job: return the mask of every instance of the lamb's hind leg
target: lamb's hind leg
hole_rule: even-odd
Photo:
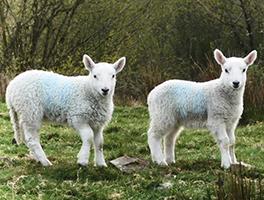
[[[30,150],[33,156],[36,161],[41,163],[44,166],[48,166],[52,165],[50,161],[47,159],[46,155],[43,150],[40,144],[38,137],[38,132],[39,128],[29,126],[29,125],[23,122],[21,122],[21,126],[23,133],[24,139],[26,144]]]
[[[148,131],[148,142],[151,153],[152,158],[153,162],[159,165],[167,165],[167,163],[164,158],[162,151],[161,144],[161,142],[163,135],[156,131],[151,127]]]
[[[180,134],[183,129],[182,127],[178,126],[174,128],[173,128],[170,133],[166,135],[164,141],[164,150],[165,158],[167,163],[175,163],[175,142],[177,138]]]

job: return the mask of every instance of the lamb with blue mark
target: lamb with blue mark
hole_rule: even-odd
[[[44,166],[48,166],[52,164],[47,158],[40,144],[38,137],[38,132],[41,127],[43,119],[61,123],[67,123],[77,131],[81,137],[82,141],[82,146],[78,156],[78,164],[85,167],[88,165],[90,153],[90,147],[94,142],[95,161],[95,165],[100,166],[107,166],[103,153],[103,130],[110,120],[114,109],[113,98],[116,82],[116,74],[120,72],[125,65],[125,57],[121,58],[113,64],[105,63],[94,63],[88,55],[83,55],[83,61],[86,69],[90,72],[88,76],[81,76],[71,77],[60,75],[55,73],[38,70],[33,70],[25,72],[19,75],[8,85],[6,93],[6,102],[10,112],[11,120],[13,124],[15,135],[15,139],[19,145],[23,140],[30,150],[33,157]]]
[[[220,64],[222,71],[220,78],[206,82],[201,83],[179,80],[170,80],[163,83],[154,88],[149,94],[148,99],[149,112],[151,120],[148,132],[148,142],[150,149],[153,162],[163,166],[171,163],[175,163],[175,143],[177,138],[180,134],[184,127],[190,128],[201,127],[210,130],[218,145],[221,153],[221,166],[227,168],[238,163],[236,159],[234,147],[235,143],[235,130],[243,111],[243,97],[246,80],[246,72],[249,66],[253,64],[257,56],[257,52],[255,50],[250,53],[244,58],[232,57],[226,58],[220,50],[216,49],[214,53],[215,60]],[[164,137],[164,155],[161,146],[161,141]],[[240,163],[246,166],[248,164]]]

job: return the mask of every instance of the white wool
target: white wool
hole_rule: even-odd
[[[42,165],[46,166],[51,165],[40,145],[38,139],[38,132],[44,119],[61,123],[67,123],[78,131],[83,141],[82,149],[78,155],[80,165],[87,166],[89,157],[90,146],[93,139],[95,147],[95,159],[96,165],[106,165],[102,152],[103,138],[102,132],[104,127],[111,119],[114,107],[113,98],[116,80],[116,74],[122,70],[125,64],[125,58],[120,58],[115,64],[101,63],[95,64],[88,55],[84,55],[83,59],[86,69],[90,71],[89,76],[81,76],[71,77],[60,75],[55,73],[38,70],[33,70],[22,73],[12,80],[7,88],[6,97],[7,106],[10,110],[11,120],[14,125],[15,137],[19,144],[24,140],[36,160],[41,162]],[[18,122],[18,113],[20,117],[20,122]]]
[[[150,93],[148,97],[148,101],[149,111],[151,119],[150,126],[148,133],[148,139],[153,161],[158,164],[163,165],[175,162],[174,150],[175,142],[183,127],[195,128],[196,127],[204,127],[210,130],[216,141],[220,149],[222,156],[222,167],[229,168],[231,164],[237,163],[234,151],[235,136],[234,133],[235,129],[243,111],[243,96],[246,79],[246,71],[249,65],[253,64],[258,52],[252,51],[246,58],[235,58],[237,57],[226,58],[220,50],[215,50],[215,58],[222,68],[222,72],[220,78],[210,81],[201,83],[179,80],[170,80],[163,83],[154,88]],[[161,149],[161,139],[164,138],[164,156]]]

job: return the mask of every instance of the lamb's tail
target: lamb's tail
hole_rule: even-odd
[[[19,144],[21,143],[23,139],[22,140],[22,136],[19,123],[18,115],[16,111],[11,107],[10,108],[10,113],[11,121],[13,124],[14,133],[15,139],[18,145]]]

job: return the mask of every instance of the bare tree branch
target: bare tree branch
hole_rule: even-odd
[[[221,22],[222,23],[226,25],[227,25],[227,22],[223,21],[222,19],[217,16],[212,12],[201,2],[199,1],[201,0],[196,0],[198,3],[200,5],[209,13],[215,18]]]
[[[246,2],[245,4],[244,0],[240,0],[241,5],[240,3],[240,5],[243,11],[244,16],[245,18],[245,22],[247,26],[247,28],[249,39],[251,51],[252,49],[256,49],[254,47],[254,40],[252,32],[252,27],[250,21],[251,23],[251,17],[250,19],[248,12],[247,14],[247,9],[252,0],[249,0],[248,4],[246,5],[245,6]],[[247,53],[246,51],[245,53]]]

